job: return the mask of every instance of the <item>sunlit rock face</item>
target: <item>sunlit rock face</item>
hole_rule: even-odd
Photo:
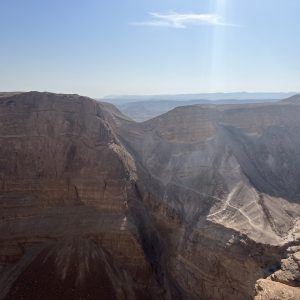
[[[300,105],[280,103],[270,105],[229,105],[180,107],[163,115],[143,123],[126,122],[119,129],[119,135],[135,159],[138,171],[137,182],[145,203],[158,229],[158,235],[161,243],[169,245],[161,250],[161,260],[169,272],[170,278],[177,283],[180,288],[182,298],[211,299],[253,299],[256,293],[255,284],[257,279],[267,277],[274,273],[270,280],[279,281],[279,276],[288,276],[292,279],[284,284],[298,286],[298,265],[283,267],[280,273],[281,259],[287,257],[287,247],[299,244],[300,226],[300,204],[298,180],[300,176]]]
[[[134,123],[111,105],[80,96],[31,92],[16,94],[5,94],[0,99],[0,233],[0,299],[7,299],[113,299],[259,299],[299,299],[300,193],[300,105],[295,101],[286,101],[265,105],[200,105],[178,108],[144,123]]]

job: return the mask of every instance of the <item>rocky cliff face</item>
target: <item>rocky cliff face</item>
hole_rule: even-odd
[[[4,95],[0,99],[0,216],[0,299],[71,299],[75,297],[89,299],[242,299],[276,299],[299,299],[300,275],[299,267],[300,239],[300,189],[298,181],[300,174],[300,104],[287,102],[264,105],[202,105],[177,108],[170,112],[141,124],[130,121],[112,106],[75,95],[61,95],[32,92]]]
[[[293,245],[299,245],[300,224],[299,187],[298,180],[300,173],[299,158],[300,106],[279,103],[274,105],[218,106],[200,106],[180,107],[164,115],[143,123],[126,122],[119,129],[119,136],[136,161],[138,173],[137,180],[144,202],[157,225],[159,239],[164,246],[160,254],[160,258],[172,279],[179,287],[181,298],[212,299],[253,299],[256,292],[254,288],[257,279],[270,277],[273,281],[279,281],[287,285],[299,286],[298,264],[288,267],[284,264],[281,271],[275,271],[280,269],[282,259],[300,250]],[[293,280],[284,282],[274,274],[283,274]],[[165,241],[166,234],[170,240]]]
[[[0,233],[0,259],[1,263],[0,298],[11,299],[72,299],[84,297],[88,299],[98,299],[100,295],[106,295],[112,299],[141,298],[160,293],[160,289],[142,248],[138,228],[128,219],[128,203],[137,196],[134,188],[135,168],[131,157],[118,141],[108,121],[108,111],[104,106],[90,99],[72,95],[57,95],[45,93],[26,93],[0,99],[0,137],[1,141],[0,156],[0,202],[1,210]]]

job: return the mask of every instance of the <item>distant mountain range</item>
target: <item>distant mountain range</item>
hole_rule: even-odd
[[[206,100],[233,100],[231,99],[240,100],[250,100],[248,99],[257,100],[267,100],[272,99],[276,100],[287,98],[298,93],[296,92],[234,92],[232,93],[209,93],[187,94],[178,94],[156,95],[112,95],[106,96],[100,99],[110,102],[117,103],[123,103],[143,101],[156,100],[186,101],[201,100],[199,99]]]
[[[297,94],[293,92],[287,93],[254,93],[240,92],[238,93],[213,93],[191,94],[169,95],[154,95],[150,96],[146,95],[140,95],[108,96],[100,100],[112,103],[118,107],[124,114],[139,122],[145,121],[164,113],[176,107],[181,106],[200,104],[236,104],[251,103],[274,102]]]

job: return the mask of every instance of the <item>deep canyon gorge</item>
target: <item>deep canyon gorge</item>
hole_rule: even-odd
[[[178,107],[164,114],[144,122],[134,122],[111,104],[76,95],[31,92],[0,94],[0,299],[184,299],[227,300],[300,299],[300,95],[273,103],[243,104],[207,104]]]

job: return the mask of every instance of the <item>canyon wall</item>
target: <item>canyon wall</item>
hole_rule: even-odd
[[[93,100],[75,95],[59,95],[33,92],[2,98],[0,102],[0,137],[1,141],[0,156],[0,199],[1,215],[0,230],[1,234],[0,247],[1,274],[0,279],[0,298],[11,299],[71,299],[83,297],[87,299],[97,299],[103,293],[114,299],[146,299],[162,292],[141,246],[138,228],[127,217],[128,203],[137,196],[134,189],[135,167],[131,157],[118,141],[106,119],[106,112],[102,105]]]
[[[274,104],[222,105],[198,105],[178,108],[151,120],[141,123],[133,122],[111,105],[76,95],[30,92],[3,95],[0,100],[0,299],[152,299],[299,299],[300,276],[299,265],[300,241],[300,158],[300,106],[297,101],[285,101]]]

